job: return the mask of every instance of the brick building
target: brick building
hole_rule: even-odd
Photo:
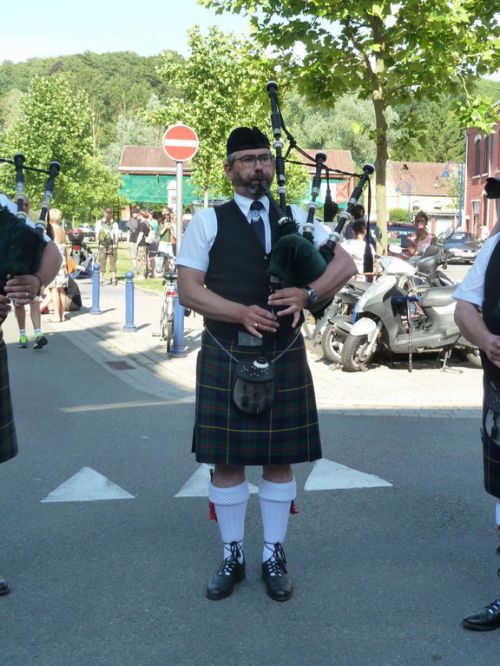
[[[415,214],[422,209],[430,217],[430,229],[434,234],[438,234],[458,225],[459,214],[458,207],[459,203],[456,189],[456,184],[460,168],[464,166],[452,163],[418,162],[401,162],[389,160],[387,164],[386,193],[387,207],[388,212],[394,209],[406,209],[408,221],[413,221]]]
[[[467,229],[479,237],[486,237],[496,221],[495,216],[495,201],[484,198],[484,185],[488,177],[500,178],[500,120],[496,125],[493,133],[486,135],[476,129],[472,128],[467,131],[466,158],[466,181],[465,214]],[[496,107],[500,109],[500,103],[497,103]]]

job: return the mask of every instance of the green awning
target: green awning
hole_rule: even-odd
[[[126,174],[121,176],[123,183],[120,194],[127,197],[132,203],[159,204],[165,205],[168,201],[168,192],[171,187],[175,192],[176,176],[162,175],[138,175]],[[187,206],[191,203],[194,196],[194,188],[189,177],[183,177],[183,204]]]

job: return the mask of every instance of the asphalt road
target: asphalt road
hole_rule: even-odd
[[[330,411],[320,413],[325,458],[385,479],[392,487],[303,492],[312,465],[297,466],[299,514],[291,518],[286,550],[296,594],[283,605],[267,599],[260,578],[261,526],[256,497],[251,497],[246,528],[247,579],[227,601],[211,602],[204,597],[205,583],[222,559],[217,526],[207,520],[206,499],[174,497],[197,468],[190,451],[193,404],[157,400],[123,382],[62,336],[53,336],[43,353],[8,347],[21,452],[15,460],[0,466],[1,497],[3,502],[0,571],[11,583],[12,593],[0,600],[1,666],[157,666],[224,665],[419,666],[434,664],[469,666],[498,663],[499,632],[478,635],[460,628],[461,616],[490,601],[498,590],[497,570],[500,558],[495,551],[493,500],[483,492],[478,424],[475,418],[422,418],[386,415],[353,418]],[[133,499],[54,503],[42,502],[50,493],[87,466],[133,495]],[[249,480],[257,483],[258,470],[250,470]]]

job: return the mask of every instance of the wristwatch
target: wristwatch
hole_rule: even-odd
[[[318,298],[316,291],[313,287],[306,286],[305,288],[308,296],[308,306],[310,306],[317,302]]]

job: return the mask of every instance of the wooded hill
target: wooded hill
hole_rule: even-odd
[[[104,161],[112,168],[116,167],[122,143],[156,143],[163,128],[148,128],[141,114],[155,105],[183,92],[170,87],[158,74],[157,67],[162,63],[162,55],[146,57],[128,51],[100,54],[89,52],[74,55],[46,58],[33,58],[21,63],[3,62],[0,66],[0,128],[5,131],[19,119],[19,100],[35,77],[62,73],[75,91],[83,90],[89,98],[92,115],[94,149],[104,157]],[[373,158],[373,140],[369,133],[373,128],[370,105],[349,94],[331,101],[323,108],[313,108],[297,95],[293,94],[283,101],[283,111],[297,139],[309,148],[343,148],[351,150],[356,164]],[[391,147],[391,159],[431,161],[462,160],[464,156],[463,131],[453,113],[453,98],[443,95],[436,101],[424,101],[411,109],[413,117],[418,117],[421,128],[417,139],[406,143],[403,136],[394,136]],[[500,99],[500,82],[482,79],[477,83],[479,92],[489,97],[493,103]],[[409,108],[398,108],[393,111],[403,119],[409,112]],[[181,62],[184,58],[179,54],[172,54]]]

